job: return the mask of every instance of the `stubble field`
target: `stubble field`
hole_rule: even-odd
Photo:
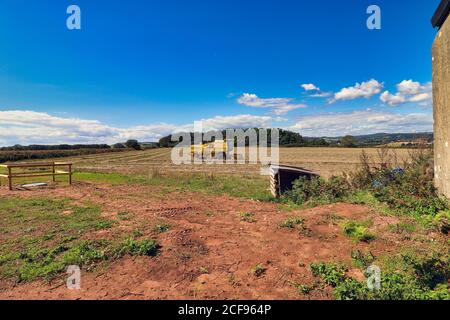
[[[115,172],[147,175],[156,171],[160,173],[197,173],[243,175],[259,175],[261,166],[248,164],[242,165],[237,164],[231,165],[212,165],[208,164],[198,165],[174,165],[171,160],[171,149],[152,149],[143,151],[129,151],[117,153],[76,156],[57,160],[55,161],[66,161],[73,162],[77,171]],[[339,175],[344,172],[351,171],[358,167],[363,149],[357,148],[280,148],[280,163],[285,165],[298,166],[314,171],[325,177],[329,177],[333,175]],[[410,150],[404,149],[395,149],[395,153],[399,164],[408,159]],[[369,149],[364,149],[367,154],[373,158],[375,162],[379,161],[378,149],[371,148]]]

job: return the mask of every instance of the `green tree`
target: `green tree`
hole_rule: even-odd
[[[137,150],[141,150],[141,147],[138,141],[136,140],[131,140],[133,139],[129,140],[125,143],[125,145],[128,149],[129,148]]]
[[[113,145],[112,148],[117,149],[124,149],[125,147],[126,146],[122,143],[117,143]]]
[[[350,135],[345,135],[341,140],[341,142],[342,146],[351,148],[356,147],[356,141],[354,137]]]

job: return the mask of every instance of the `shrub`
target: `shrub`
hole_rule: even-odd
[[[252,274],[253,274],[257,277],[261,277],[266,271],[267,269],[261,264],[259,264],[256,266],[251,270]]]
[[[335,287],[339,284],[345,280],[345,272],[348,270],[342,264],[330,263],[322,263],[316,264],[314,263],[310,265],[310,269],[312,273],[315,277],[319,277],[327,284]]]
[[[359,268],[364,269],[369,267],[371,263],[375,260],[375,257],[370,251],[365,253],[360,250],[355,250],[351,252],[351,257],[354,265]]]
[[[257,221],[254,217],[255,216],[254,214],[249,212],[244,212],[246,213],[240,213],[240,217],[241,221],[247,222],[249,223],[253,223]]]
[[[370,290],[365,284],[353,279],[347,278],[341,283],[334,288],[333,293],[336,299],[341,300],[449,300],[450,298],[449,288],[447,284],[441,284],[432,289],[428,287],[424,287],[417,283],[413,277],[407,275],[394,272],[383,273],[381,280],[381,288],[378,290]]]
[[[366,283],[350,278],[345,275],[345,267],[338,264],[323,263],[319,264],[311,265],[311,270],[314,276],[318,276],[327,284],[333,287],[333,293],[336,299],[341,300],[450,300],[450,294],[448,282],[450,278],[450,271],[448,268],[449,260],[448,256],[440,255],[431,255],[422,257],[418,257],[414,255],[402,255],[400,259],[392,270],[388,269],[381,274],[381,285],[379,289],[370,290]]]
[[[294,229],[295,227],[296,226],[304,223],[304,219],[299,217],[295,217],[297,218],[289,218],[284,221],[280,224],[280,227],[283,228]]]
[[[450,231],[450,211],[448,210],[446,211],[442,211],[440,212],[434,217],[433,222],[434,226],[441,232],[447,235]]]
[[[344,222],[343,229],[345,234],[350,237],[358,241],[365,242],[369,242],[372,240],[374,240],[375,236],[369,232],[368,233],[367,227],[367,223],[364,224],[360,222],[353,221],[349,221],[345,223]]]
[[[140,150],[141,150],[141,146],[137,140],[128,140],[125,144],[126,147],[131,149]]]
[[[395,153],[391,150],[387,148],[382,148],[378,150],[378,161],[374,161],[363,151],[360,160],[361,164],[360,169],[353,173],[349,174],[349,178],[351,186],[358,190],[366,190],[371,192],[378,201],[385,203],[388,207],[397,211],[403,214],[418,215],[435,215],[439,212],[448,208],[448,202],[439,196],[434,186],[433,161],[433,155],[430,149],[420,148],[410,152],[410,161],[402,163],[402,168],[400,168]]]
[[[117,143],[113,145],[112,148],[115,149],[122,149],[126,148],[124,144],[122,143]]]
[[[287,194],[287,198],[301,205],[309,202],[330,203],[340,201],[349,195],[351,189],[345,178],[341,177],[331,177],[328,181],[321,178],[314,178],[310,179],[306,177],[302,177],[294,182],[292,191]]]
[[[169,224],[163,223],[161,224],[157,224],[153,229],[154,231],[158,233],[162,233],[167,232],[170,228],[171,226]]]
[[[22,264],[17,271],[18,279],[19,282],[26,282],[34,280],[37,278],[43,278],[50,279],[70,265],[77,265],[81,267],[94,265],[92,264],[108,259],[104,249],[108,243],[104,241],[81,241],[71,247],[67,245],[61,245],[53,248],[39,249],[34,249],[27,251],[21,253],[17,258],[21,260]]]
[[[128,254],[132,256],[156,256],[160,247],[159,246],[156,241],[152,240],[136,240],[129,238],[119,246],[116,254],[120,256]]]

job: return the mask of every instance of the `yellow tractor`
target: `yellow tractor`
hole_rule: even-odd
[[[215,158],[217,154],[219,157],[223,157],[225,160],[228,149],[227,142],[223,140],[217,140],[215,141],[210,143],[197,145],[192,145],[191,148],[191,155],[194,157],[204,158],[208,156],[210,156],[213,158]]]

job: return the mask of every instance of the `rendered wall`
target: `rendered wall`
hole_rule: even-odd
[[[436,36],[433,46],[433,101],[434,107],[433,111],[434,117],[434,135],[435,183],[440,193],[450,198],[450,16],[441,28]]]

